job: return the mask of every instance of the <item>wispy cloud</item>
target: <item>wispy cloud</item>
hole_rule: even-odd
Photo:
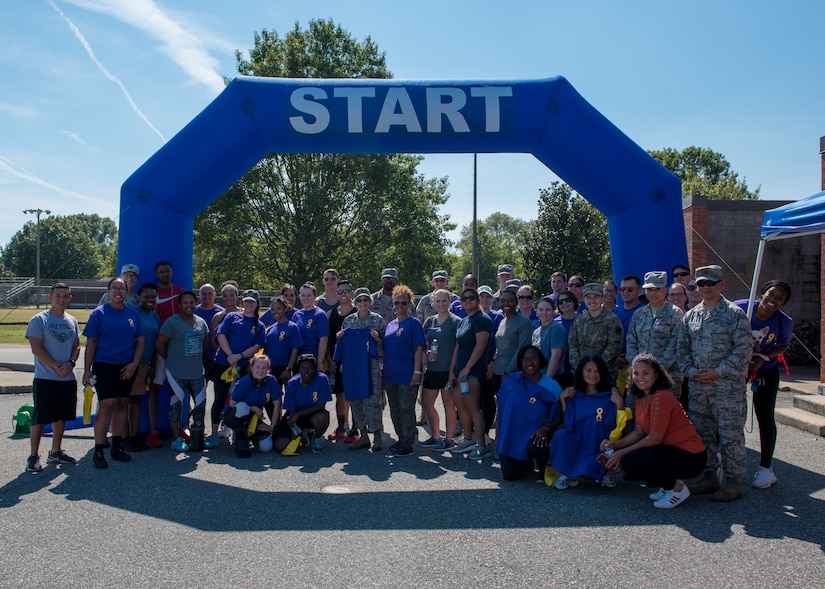
[[[51,190],[63,196],[107,206],[108,207],[110,203],[104,203],[97,199],[68,190],[62,188],[44,180],[30,173],[4,156],[0,154],[0,171],[4,171],[15,177],[25,181]]]
[[[36,118],[40,116],[40,113],[36,110],[26,106],[4,102],[0,102],[0,112],[14,117],[23,118]]]
[[[66,0],[77,6],[109,15],[138,29],[160,42],[160,50],[183,70],[194,82],[205,86],[216,93],[220,92],[226,87],[219,71],[219,61],[210,55],[205,38],[192,33],[193,28],[190,24],[176,21],[152,0]],[[211,44],[220,44],[220,40],[210,39]]]
[[[61,131],[65,136],[86,148],[93,151],[97,151],[97,148],[91,146],[84,141],[80,136],[73,132],[66,130]]]
[[[131,108],[160,138],[165,143],[165,138],[149,120],[136,104],[120,79],[107,70],[105,66],[97,59],[89,43],[73,22],[67,17],[63,13],[52,0],[46,0],[52,7],[67,23],[70,29],[83,46],[92,61],[110,81],[114,82],[120,89],[126,98]]]

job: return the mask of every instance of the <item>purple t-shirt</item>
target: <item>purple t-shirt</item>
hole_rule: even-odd
[[[301,347],[302,340],[300,329],[296,324],[290,321],[286,321],[282,323],[275,323],[268,327],[266,331],[266,342],[264,348],[264,352],[270,359],[272,367],[288,365],[293,349]]]
[[[216,336],[222,334],[226,336],[232,353],[240,353],[253,345],[258,345],[262,348],[265,344],[265,327],[256,317],[247,317],[239,312],[232,312],[227,314],[217,329]],[[219,346],[215,356],[215,363],[227,367],[229,363],[226,353]],[[247,365],[250,359],[244,358],[238,363],[238,367]]]
[[[93,361],[97,362],[120,365],[132,362],[135,349],[135,338],[145,336],[137,310],[128,306],[117,310],[107,303],[96,308],[90,315],[86,326],[83,332],[84,336],[98,339]]]
[[[285,412],[301,411],[320,403],[325,403],[332,400],[331,390],[327,376],[325,374],[318,372],[312,382],[306,386],[302,385],[301,374],[294,375],[287,383],[284,397],[283,408]]]
[[[409,385],[413,376],[415,351],[420,346],[426,346],[426,339],[422,325],[417,317],[411,316],[400,322],[396,318],[387,325],[383,341],[384,355],[383,380],[390,383]]]
[[[326,313],[318,307],[315,307],[309,311],[301,309],[297,310],[291,320],[300,328],[302,341],[299,352],[301,354],[313,354],[317,359],[319,348],[320,337],[329,337],[329,332],[328,319]]]

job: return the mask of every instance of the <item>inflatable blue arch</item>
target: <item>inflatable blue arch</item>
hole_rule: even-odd
[[[150,279],[155,262],[166,259],[174,264],[176,283],[191,287],[194,218],[266,155],[277,153],[531,153],[607,216],[614,275],[639,274],[652,269],[669,270],[674,264],[687,262],[680,181],[591,106],[563,77],[525,81],[409,81],[390,79],[297,79],[240,77],[233,80],[217,98],[125,181],[121,190],[118,266],[132,262],[145,269],[142,278]],[[535,200],[537,195],[508,195]]]

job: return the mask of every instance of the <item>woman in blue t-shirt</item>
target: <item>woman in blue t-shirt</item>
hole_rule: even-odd
[[[406,285],[396,285],[392,292],[392,297],[396,318],[387,325],[383,340],[384,359],[383,378],[392,421],[398,436],[398,441],[389,448],[395,456],[408,456],[414,453],[413,445],[417,435],[415,420],[415,406],[419,387],[422,378],[423,360],[426,339],[421,322],[410,314],[413,297],[412,291]]]
[[[763,286],[760,300],[756,302],[751,320],[751,326],[754,339],[754,352],[749,368],[750,379],[755,386],[753,390],[753,406],[759,426],[761,454],[760,459],[760,466],[754,476],[753,487],[761,489],[769,488],[777,479],[771,466],[777,435],[775,416],[775,407],[780,377],[779,365],[777,357],[788,349],[793,335],[793,320],[781,310],[791,297],[791,288],[789,284],[776,280],[771,280]],[[740,308],[747,311],[748,299],[735,301]]]
[[[297,359],[302,341],[300,329],[295,323],[287,319],[287,314],[293,307],[280,295],[273,299],[270,308],[273,323],[266,329],[266,342],[264,346],[264,354],[270,357],[272,364],[270,371],[272,375],[276,377],[282,386],[290,379]]]
[[[318,364],[318,371],[323,372],[323,362],[326,357],[329,335],[328,317],[324,311],[316,306],[316,287],[311,283],[306,283],[300,287],[299,296],[301,308],[295,312],[291,320],[301,329],[302,343],[300,347],[300,355],[312,354],[317,360]]]
[[[248,427],[253,415],[258,419],[252,440],[262,451],[270,451],[272,447],[272,440],[270,436],[273,432],[273,424],[280,422],[282,390],[276,378],[270,374],[270,358],[264,354],[253,356],[249,364],[250,368],[249,373],[237,382],[232,393],[224,420],[235,431],[235,449],[238,457],[246,458],[250,456]],[[270,423],[265,422],[264,411],[265,407],[269,413]]]

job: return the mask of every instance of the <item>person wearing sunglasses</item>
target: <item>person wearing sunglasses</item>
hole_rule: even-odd
[[[677,283],[686,286],[692,278],[690,270],[688,266],[681,264],[676,264],[672,269],[671,273],[673,278],[674,284]]]
[[[395,317],[395,313],[392,294],[393,290],[398,283],[398,270],[395,268],[386,268],[382,270],[381,279],[381,289],[375,292],[371,295],[372,301],[372,311],[380,315],[388,325]]]
[[[324,292],[316,298],[316,305],[327,314],[333,309],[337,307],[340,303],[337,291],[340,278],[338,271],[333,268],[327,268],[324,272],[322,277]]]
[[[422,378],[424,351],[427,342],[421,321],[410,314],[413,309],[413,293],[406,285],[400,284],[393,289],[392,298],[395,309],[395,318],[388,323],[384,334],[383,347],[384,353],[383,380],[390,411],[390,415],[399,441],[389,447],[394,456],[400,457],[413,455],[417,433],[416,426],[416,401]]]
[[[753,347],[750,323],[744,311],[721,295],[725,286],[721,266],[712,265],[697,268],[695,281],[703,300],[687,312],[682,325],[677,352],[682,372],[689,381],[689,416],[707,449],[708,459],[704,474],[700,480],[689,483],[690,492],[695,495],[713,493],[712,500],[719,502],[728,502],[740,499],[743,495],[740,479],[745,475],[746,459],[744,428],[747,410],[745,385]],[[724,476],[721,481],[716,469],[721,465],[716,451],[720,453]]]
[[[677,351],[677,341],[684,316],[683,311],[666,300],[668,277],[665,271],[653,271],[645,274],[643,286],[649,302],[635,313],[630,322],[627,333],[626,357],[632,361],[639,353],[648,353],[654,356],[671,378],[674,384],[669,390],[678,398],[681,392],[683,376],[678,366]],[[627,395],[627,405],[635,412],[635,396]],[[674,286],[684,287],[675,282]]]
[[[625,275],[620,282],[619,293],[622,303],[610,310],[621,320],[624,335],[621,352],[615,361],[619,371],[616,381],[619,391],[625,391],[629,374],[629,362],[627,358],[627,335],[630,323],[634,314],[645,305],[639,300],[642,293],[642,280],[636,275]],[[632,354],[629,359],[632,360]]]
[[[579,304],[577,308],[577,314],[583,314],[587,309],[584,297],[583,288],[585,285],[585,279],[580,275],[573,275],[569,280],[567,284],[567,289],[571,291],[575,296]]]
[[[338,332],[342,330],[344,321],[347,316],[358,312],[352,301],[353,289],[350,280],[338,280],[336,295],[338,299],[338,305],[328,311],[329,338],[327,362],[329,367],[328,374],[332,390],[336,400],[336,407],[337,427],[327,438],[332,441],[347,438],[347,419],[351,410],[344,391],[344,382],[339,368],[334,360]]]
[[[558,312],[554,320],[562,325],[565,330],[565,350],[562,362],[563,371],[556,376],[556,380],[564,388],[572,385],[573,379],[573,369],[569,359],[569,336],[572,325],[577,316],[577,310],[579,305],[578,300],[574,294],[568,290],[563,290],[557,297],[557,302]]]
[[[517,299],[518,305],[517,312],[522,315],[530,319],[532,328],[534,329],[540,326],[540,323],[537,312],[534,306],[534,301],[535,295],[532,287],[528,285],[521,285],[517,292]]]
[[[687,296],[687,309],[690,309],[696,306],[702,301],[702,297],[696,284],[696,280],[692,277],[688,282],[686,286]]]
[[[603,289],[604,300],[603,305],[607,310],[613,310],[616,306],[616,299],[619,291],[617,285],[612,279],[609,279],[604,282]]]

